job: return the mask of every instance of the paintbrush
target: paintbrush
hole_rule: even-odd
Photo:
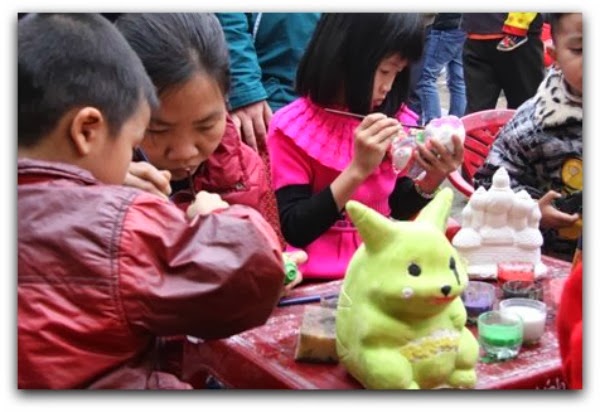
[[[367,116],[363,115],[350,112],[337,110],[328,108],[325,108],[324,110],[331,113],[353,117],[359,119],[363,119]],[[424,126],[414,125],[407,125],[400,123],[404,127],[416,129],[425,129],[425,127]]]
[[[297,297],[284,298],[280,300],[277,306],[281,307],[302,304],[317,302],[321,301],[322,298],[329,299],[338,297],[338,293],[332,293],[334,294],[320,295],[312,295]]]
[[[139,147],[137,147],[134,149],[134,153],[133,160],[136,161],[142,161],[150,163],[150,162],[144,151]]]
[[[188,167],[186,170],[186,171],[188,178],[190,189],[195,199],[197,193],[196,192],[194,185],[194,181],[192,176],[191,171]]]

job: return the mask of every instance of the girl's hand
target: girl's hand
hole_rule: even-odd
[[[225,209],[229,207],[229,204],[223,200],[218,194],[210,193],[205,191],[201,191],[197,193],[195,201],[189,206],[187,210],[187,214],[190,219],[198,215],[206,215],[215,211],[216,210]]]
[[[569,227],[576,223],[581,216],[577,213],[569,214],[562,212],[554,207],[551,203],[556,199],[562,197],[557,191],[550,190],[538,200],[538,204],[542,217],[541,215],[540,227],[559,229],[560,228]]]
[[[147,162],[131,162],[126,176],[124,181],[124,185],[138,188],[147,192],[166,198],[171,194],[170,180],[171,176],[170,172],[166,170],[159,170],[149,163]]]
[[[395,119],[387,116],[381,113],[373,113],[364,118],[354,133],[354,154],[350,165],[361,177],[366,178],[378,167],[386,153],[391,143],[393,137],[399,133],[401,129],[400,123]]]
[[[421,181],[420,186],[424,191],[433,192],[443,181],[451,173],[459,168],[462,164],[464,156],[464,151],[462,143],[458,136],[453,135],[452,139],[454,146],[454,153],[450,152],[444,145],[435,140],[428,140],[425,144],[417,143],[417,149],[415,152],[415,158],[419,165],[426,171],[426,175]]]

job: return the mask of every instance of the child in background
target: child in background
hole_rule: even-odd
[[[138,57],[115,27],[101,15],[75,14],[29,14],[18,21],[18,385],[19,389],[113,388],[140,389],[191,388],[174,376],[157,369],[163,355],[156,344],[158,337],[180,334],[209,339],[226,337],[265,323],[281,293],[284,275],[281,251],[273,231],[256,210],[238,204],[227,209],[218,195],[202,192],[198,197],[206,214],[191,219],[166,199],[123,185],[134,148],[142,141],[152,110],[158,103],[156,92]]]
[[[219,194],[228,204],[243,204],[255,208],[270,222],[276,232],[280,232],[278,216],[274,194],[268,183],[265,165],[258,154],[242,142],[227,111],[225,98],[230,88],[230,77],[228,51],[222,28],[213,14],[183,13],[163,14],[155,13],[122,15],[114,22],[138,55],[156,88],[161,106],[153,112],[146,136],[141,144],[139,153],[144,153],[147,161],[157,169],[169,171],[164,175],[142,163],[133,164],[126,184],[170,194],[173,200],[184,209],[194,197],[189,193],[203,190]]]
[[[499,43],[497,47],[498,51],[511,51],[526,43],[528,39],[527,35],[529,27],[538,14],[537,12],[509,12],[503,26],[502,31],[507,34]]]
[[[344,213],[344,204],[351,199],[358,200],[385,215],[398,219],[410,219],[428,202],[447,175],[461,164],[463,153],[460,147],[453,154],[437,142],[431,142],[431,150],[420,144],[416,158],[425,171],[423,178],[415,181],[394,171],[388,151],[392,138],[401,131],[400,119],[407,124],[415,124],[404,103],[408,96],[409,65],[421,56],[424,35],[422,19],[419,14],[341,13],[323,15],[299,66],[296,83],[300,98],[277,111],[271,120],[267,143],[272,162],[272,176],[279,209],[282,231],[287,242],[294,247],[306,249],[308,260],[301,268],[304,278],[330,279],[343,277],[350,258],[361,242],[358,233]],[[331,113],[327,109],[342,110],[365,116],[362,121],[350,116]],[[461,146],[459,137],[453,136],[455,146]]]
[[[554,48],[550,51],[557,62],[539,87],[536,95],[521,105],[510,122],[506,124],[496,138],[486,160],[474,177],[475,186],[490,187],[494,172],[502,165],[509,173],[513,191],[525,189],[538,202],[542,215],[540,226],[544,239],[542,253],[568,261],[572,261],[582,226],[582,216],[578,213],[565,213],[553,206],[555,199],[583,190],[582,93],[583,48],[582,13],[560,13],[550,15]]]

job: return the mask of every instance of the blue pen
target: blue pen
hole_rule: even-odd
[[[311,295],[299,297],[285,298],[281,299],[278,304],[279,307],[295,305],[308,303],[319,302],[323,298],[327,299],[336,297],[340,294],[335,293],[334,294],[322,295]]]

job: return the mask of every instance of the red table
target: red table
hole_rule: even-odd
[[[259,389],[361,389],[361,385],[348,374],[342,365],[303,363],[294,361],[294,353],[305,304],[276,308],[265,325],[226,339],[203,342],[186,341],[183,348],[182,379],[189,382],[196,388],[203,388],[207,376],[211,375],[230,388]],[[538,346],[523,348],[516,359],[500,363],[486,364],[479,362],[477,366],[477,389],[510,389],[565,388],[561,376],[561,364],[553,317],[551,316],[546,325],[546,330]],[[342,284],[342,280],[306,285],[294,290],[293,296],[299,296],[337,292]],[[549,266],[549,277],[543,281],[549,284],[551,279],[566,278],[571,267],[570,263],[545,257],[543,261]],[[545,300],[549,303],[552,294],[545,292]]]

